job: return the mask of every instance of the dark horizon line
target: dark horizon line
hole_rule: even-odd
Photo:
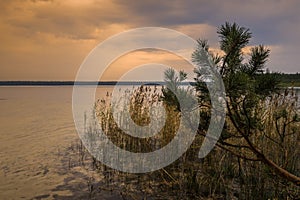
[[[165,85],[165,81],[0,81],[0,86],[68,86],[81,85],[85,86],[100,85],[127,85]],[[194,82],[183,82],[182,85],[194,84]]]

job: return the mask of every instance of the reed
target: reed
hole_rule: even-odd
[[[217,147],[206,157],[202,159],[196,158],[203,140],[203,135],[198,134],[188,151],[172,164],[160,170],[143,174],[132,174],[117,171],[102,164],[90,155],[81,143],[78,144],[79,163],[83,166],[88,163],[93,171],[97,172],[102,179],[103,184],[100,190],[108,190],[121,195],[123,199],[145,199],[149,198],[156,199],[296,199],[300,193],[300,188],[287,182],[275,174],[260,162],[242,159],[223,149]],[[118,101],[112,102],[110,94],[95,103],[95,122],[100,124],[106,135],[119,147],[134,152],[148,152],[156,150],[169,143],[174,137],[179,126],[180,118],[180,112],[176,107],[164,101],[162,97],[162,92],[159,88],[151,86],[141,86],[132,91],[123,91]],[[260,149],[279,165],[284,167],[296,175],[300,175],[300,154],[299,145],[300,141],[299,124],[295,118],[299,112],[297,102],[297,98],[292,90],[269,97],[267,101],[261,101],[256,112],[262,120],[261,129],[251,138]],[[147,138],[138,138],[125,134],[123,130],[119,128],[118,124],[125,125],[129,124],[122,111],[126,107],[123,103],[124,95],[128,95],[130,99],[129,109],[132,120],[139,125],[144,126],[150,123],[149,107],[160,104],[166,109],[166,122],[163,128],[155,136]],[[87,125],[86,133],[89,137],[96,132],[94,123]],[[246,149],[239,149],[242,154],[251,156],[251,152]],[[120,109],[116,119],[113,118],[112,109]],[[240,140],[230,139],[233,144],[243,145]],[[95,188],[88,184],[89,191],[95,192]],[[231,124],[227,122],[227,130],[234,131],[234,128],[230,129]],[[154,113],[159,117],[163,113]],[[126,128],[132,131],[132,126]]]

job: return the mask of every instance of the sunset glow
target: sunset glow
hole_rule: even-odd
[[[252,1],[245,3],[233,3],[236,1],[228,1],[220,3],[213,1],[187,3],[183,4],[179,1],[173,1],[172,3],[162,2],[158,4],[151,1],[99,1],[89,0],[85,1],[75,0],[60,1],[52,0],[30,0],[24,1],[17,0],[13,1],[2,1],[0,5],[2,9],[0,16],[1,43],[0,52],[0,80],[74,80],[77,70],[90,51],[98,44],[113,35],[132,28],[152,26],[164,27],[174,29],[186,34],[196,39],[201,38],[207,38],[211,46],[217,53],[218,41],[216,31],[218,26],[226,21],[234,21],[251,29],[256,39],[251,41],[251,45],[266,44],[272,51],[268,66],[272,71],[293,72],[299,71],[298,57],[297,53],[299,44],[298,36],[300,19],[298,14],[299,2],[294,0],[272,2],[271,6],[267,1],[260,2]],[[119,68],[114,68],[117,75],[125,68],[129,70],[131,63],[139,63],[140,56],[131,58]],[[115,73],[111,77],[108,73],[105,79],[114,79]],[[156,58],[161,62],[164,54]],[[148,52],[148,57],[157,56]],[[170,59],[167,55],[166,60]]]

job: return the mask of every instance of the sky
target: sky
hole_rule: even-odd
[[[291,73],[300,72],[299,56],[300,16],[298,12],[300,8],[300,0],[228,0],[224,1],[214,0],[177,0],[163,1],[145,0],[141,1],[133,0],[67,0],[63,1],[57,0],[0,0],[0,80],[75,80],[77,72],[84,60],[97,45],[112,36],[134,28],[147,27],[160,27],[173,29],[181,32],[195,39],[208,39],[211,48],[217,52],[219,39],[216,30],[227,21],[236,23],[250,29],[253,37],[250,42],[250,47],[261,44],[265,45],[272,50],[267,67],[272,71]],[[149,63],[160,63],[177,68],[184,68],[187,64],[183,59],[169,52],[161,51],[138,50],[117,58],[111,64],[99,80],[114,80],[118,79],[127,72],[137,66]],[[249,46],[244,50],[245,56],[249,50]]]

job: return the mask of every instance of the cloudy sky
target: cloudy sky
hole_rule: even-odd
[[[195,39],[202,38],[208,39],[212,48],[217,49],[218,45],[217,27],[226,21],[235,22],[250,29],[254,36],[249,45],[266,44],[271,50],[271,55],[268,65],[269,70],[291,73],[300,72],[299,55],[300,17],[299,13],[300,1],[296,0],[228,0],[224,1],[214,0],[181,0],[163,1],[145,0],[141,1],[133,0],[67,0],[63,1],[57,0],[0,0],[0,28],[1,32],[0,41],[0,80],[74,80],[81,64],[90,51],[98,44],[113,35],[133,28],[155,26],[175,29]],[[104,80],[112,80],[116,79],[134,66],[153,62],[176,66],[184,65],[184,61],[168,52],[158,51],[135,51],[114,61],[106,72]]]

